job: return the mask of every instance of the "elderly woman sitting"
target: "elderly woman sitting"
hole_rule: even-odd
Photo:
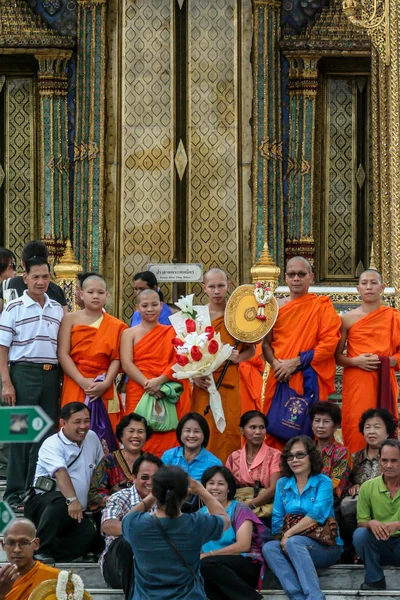
[[[240,421],[240,431],[246,440],[243,448],[232,453],[227,459],[226,466],[234,475],[238,489],[236,499],[245,502],[255,513],[260,518],[270,517],[272,513],[272,504],[275,492],[276,484],[281,475],[280,470],[280,460],[281,452],[268,446],[264,443],[268,421],[264,414],[253,409],[243,414]]]
[[[116,428],[116,437],[121,444],[122,448],[103,457],[99,464],[94,471],[88,497],[88,508],[94,512],[98,511],[105,507],[106,503],[107,497],[119,490],[131,486],[133,482],[132,468],[135,461],[142,453],[142,448],[151,435],[152,431],[145,418],[132,412],[121,419]]]
[[[325,598],[320,588],[316,568],[326,568],[336,563],[341,555],[343,544],[338,534],[337,526],[334,517],[332,480],[321,473],[323,465],[321,457],[313,441],[306,436],[297,436],[288,441],[283,450],[281,460],[281,469],[284,476],[277,484],[272,517],[272,534],[280,536],[280,541],[268,541],[263,547],[263,555],[270,568],[278,578],[288,598],[292,600],[321,600]]]
[[[204,580],[206,595],[209,600],[258,600],[262,597],[256,590],[260,577],[263,561],[261,550],[262,545],[261,537],[264,527],[262,523],[249,507],[235,500],[236,486],[232,473],[225,467],[210,467],[203,475],[202,483],[212,496],[217,499],[226,511],[232,524],[217,541],[211,541],[204,545],[202,550],[200,570]],[[207,513],[207,507],[202,507],[199,512]]]

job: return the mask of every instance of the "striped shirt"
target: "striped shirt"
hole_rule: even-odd
[[[7,304],[0,317],[0,345],[4,346],[9,348],[9,362],[57,363],[57,339],[59,327],[63,316],[63,310],[60,304],[50,298],[45,294],[45,303],[43,307],[29,296],[26,290],[21,297]]]

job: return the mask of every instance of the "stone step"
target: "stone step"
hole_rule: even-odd
[[[122,590],[98,589],[91,589],[85,587],[85,588],[91,596],[93,600],[125,600],[125,596]]]
[[[323,590],[327,600],[388,600],[396,598],[396,599],[400,598],[400,591],[396,592],[397,591],[355,591],[351,590],[342,589],[338,590],[333,590],[327,591]],[[262,593],[264,600],[287,600],[287,596],[283,592],[274,590],[263,590]]]

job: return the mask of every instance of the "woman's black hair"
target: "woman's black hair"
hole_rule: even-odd
[[[363,434],[366,421],[372,418],[377,417],[381,418],[385,425],[388,436],[392,436],[395,432],[396,428],[396,423],[393,416],[387,409],[383,408],[371,408],[364,412],[361,416],[359,424],[359,430],[361,434]]]
[[[293,472],[290,468],[287,459],[288,455],[289,455],[294,444],[299,443],[303,444],[305,450],[309,456],[311,471],[311,475],[321,474],[323,466],[322,457],[315,444],[308,436],[301,435],[291,438],[286,444],[282,451],[280,462],[280,470],[284,477],[293,477]]]
[[[216,465],[208,468],[203,474],[201,480],[202,485],[205,487],[208,481],[214,477],[218,472],[224,478],[228,485],[228,500],[233,500],[236,494],[237,488],[236,482],[234,476],[228,468],[224,466],[220,466]]]
[[[34,257],[39,257],[43,258],[47,260],[49,255],[49,251],[45,243],[37,240],[28,241],[24,246],[22,250],[21,259],[24,263],[30,259]]]
[[[210,435],[210,431],[208,423],[206,419],[200,414],[196,412],[191,412],[184,415],[180,420],[176,429],[176,436],[178,441],[181,446],[183,446],[182,440],[181,438],[183,429],[186,423],[190,420],[196,421],[201,429],[204,436],[204,440],[201,447],[206,447],[208,444]]]
[[[310,411],[310,417],[311,423],[316,415],[328,415],[336,426],[340,426],[342,418],[341,411],[340,407],[337,404],[327,401],[323,402],[318,402],[313,405]]]
[[[163,467],[163,463],[160,458],[155,455],[150,453],[144,452],[137,458],[133,464],[132,469],[132,474],[136,476],[137,476],[141,465],[144,462],[149,462],[155,464],[159,468]]]
[[[13,253],[9,250],[3,247],[0,247],[0,276],[9,266],[11,260],[15,265],[15,257]]]
[[[116,427],[116,436],[118,441],[122,443],[122,438],[124,429],[129,426],[132,421],[143,423],[146,431],[146,442],[150,438],[153,432],[152,428],[148,424],[146,418],[134,412],[124,416],[121,420]]]
[[[134,275],[134,281],[141,280],[147,283],[149,287],[149,288],[154,289],[158,292],[160,299],[161,302],[165,301],[164,300],[164,295],[162,291],[160,290],[156,276],[150,271],[143,271],[145,272],[141,272]]]
[[[248,424],[251,419],[258,417],[260,418],[264,421],[266,429],[268,425],[268,420],[266,414],[265,416],[262,412],[255,410],[251,410],[246,412],[241,416],[239,425],[242,429],[243,428]]]
[[[188,474],[179,467],[173,466],[163,466],[153,475],[152,486],[152,492],[160,506],[162,506],[169,518],[176,518],[179,514],[181,506],[188,494],[189,482]]]

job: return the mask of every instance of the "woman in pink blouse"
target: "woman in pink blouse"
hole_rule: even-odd
[[[234,476],[238,487],[236,499],[243,501],[261,518],[271,517],[276,484],[281,475],[280,470],[280,460],[281,452],[266,445],[264,441],[266,433],[267,417],[259,411],[253,410],[243,414],[240,421],[240,431],[246,440],[243,448],[232,453],[227,459],[226,466]]]

